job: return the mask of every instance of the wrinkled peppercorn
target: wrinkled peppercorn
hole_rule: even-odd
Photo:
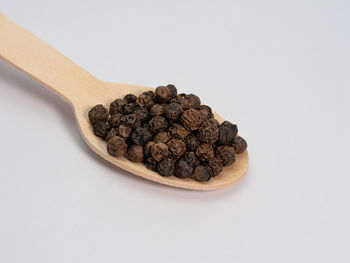
[[[154,159],[159,162],[160,161],[168,157],[168,146],[166,144],[159,142],[160,143],[155,143],[151,148],[151,154]]]
[[[170,136],[176,139],[179,139],[184,140],[189,133],[189,130],[188,130],[180,124],[176,123],[174,123],[170,126],[169,131]]]
[[[139,116],[136,114],[130,114],[128,115],[124,115],[119,121],[120,125],[125,125],[131,128],[137,128],[141,126],[141,122]]]
[[[222,127],[226,127],[230,128],[233,132],[236,137],[238,130],[237,125],[233,124],[232,123],[228,121],[224,121],[221,125]]]
[[[117,99],[113,101],[110,105],[109,112],[111,115],[114,114],[119,113],[123,113],[124,111],[124,106],[126,105],[125,101],[124,101],[121,99]]]
[[[116,127],[120,124],[119,123],[120,118],[124,115],[120,113],[115,113],[117,114],[112,114],[108,121],[110,126],[112,127]]]
[[[164,103],[168,102],[171,98],[171,93],[168,87],[162,86],[158,86],[155,91],[155,101],[158,103]]]
[[[184,112],[182,106],[180,104],[176,103],[172,103],[167,105],[164,107],[164,116],[169,119],[173,121],[176,121],[183,113]]]
[[[127,145],[124,139],[118,136],[114,136],[108,140],[107,146],[107,150],[110,155],[117,157],[122,156],[126,153]]]
[[[161,132],[157,133],[154,137],[154,141],[157,142],[161,142],[165,144],[167,144],[169,142],[170,138],[167,132]]]
[[[137,98],[134,94],[128,94],[124,96],[123,100],[127,103],[135,103]]]
[[[106,122],[100,122],[93,125],[93,131],[95,135],[104,139],[105,139],[108,132],[110,128],[109,124]]]
[[[221,162],[218,158],[212,158],[208,160],[207,167],[208,168],[210,172],[212,177],[214,177],[218,175],[222,172],[223,168],[223,166]]]
[[[226,146],[219,146],[218,148],[217,146],[216,155],[218,159],[220,159],[221,162],[223,166],[227,166],[230,165],[235,162],[235,151],[234,147]]]
[[[106,141],[108,142],[109,139],[115,136],[118,136],[119,135],[117,129],[115,128],[113,128],[109,131],[108,132],[106,136]]]
[[[168,127],[168,123],[164,117],[156,116],[151,119],[149,123],[151,128],[152,132],[160,132],[165,131]]]
[[[186,152],[183,156],[182,158],[192,165],[193,169],[194,168],[200,165],[200,160],[199,160],[194,152]]]
[[[157,168],[157,161],[152,158],[153,157],[148,157],[146,160],[146,167],[151,170],[155,171]]]
[[[207,120],[212,118],[214,117],[212,111],[212,110],[209,106],[205,105],[200,105],[199,108],[199,110],[201,114],[203,119]]]
[[[151,116],[160,116],[164,114],[164,106],[159,104],[157,104],[153,106],[150,111]]]
[[[177,88],[172,84],[168,84],[167,86],[170,91],[172,98],[176,97],[177,93]]]
[[[187,99],[189,103],[189,107],[192,108],[198,109],[201,103],[201,101],[199,97],[193,94],[190,94],[186,96],[186,100]]]
[[[226,121],[222,123],[219,128],[219,132],[218,145],[232,145],[234,142],[235,136],[236,136],[238,131],[237,126],[229,122]]]
[[[151,157],[151,149],[152,147],[155,143],[155,141],[149,141],[144,147],[144,152],[146,157]]]
[[[133,129],[125,125],[120,125],[118,128],[118,132],[119,136],[126,138],[130,137],[132,130]]]
[[[170,158],[166,158],[159,162],[157,166],[157,171],[160,175],[165,176],[169,176],[174,175],[175,171],[175,166],[174,161]]]
[[[123,113],[126,114],[130,114],[134,113],[135,110],[139,107],[138,104],[134,103],[129,103],[125,105],[124,108],[124,109]]]
[[[187,178],[191,177],[193,170],[193,169],[192,165],[185,160],[183,159],[181,159],[177,162],[175,172],[175,176],[179,178]]]
[[[149,109],[153,107],[155,104],[152,98],[152,95],[150,95],[146,93],[142,93],[141,96],[140,94],[136,101],[139,106],[143,107],[143,106]]]
[[[131,136],[132,141],[137,145],[143,145],[145,144],[152,139],[152,134],[150,130],[146,128],[140,127],[139,127],[135,129]]]
[[[171,139],[167,145],[170,153],[175,159],[176,159],[182,156],[186,151],[186,145],[182,140],[176,139],[172,139],[172,141]]]
[[[148,109],[145,107],[139,107],[135,109],[133,113],[137,115],[139,118],[141,122],[146,122],[149,118],[150,117]]]
[[[185,138],[186,148],[187,146],[187,151],[191,152],[195,152],[197,148],[200,144],[200,142],[198,138],[193,134],[190,135]]]
[[[208,168],[204,166],[197,166],[194,170],[193,175],[192,173],[192,178],[197,181],[202,182],[208,181],[211,177],[211,176],[210,172]]]
[[[205,161],[210,159],[214,157],[214,152],[211,144],[201,144],[201,145],[197,147],[196,154],[198,158],[202,161]]]
[[[181,105],[184,111],[185,110],[186,110],[190,108],[190,101],[186,98],[186,94],[178,94],[176,97],[171,100],[171,103],[177,103]]]
[[[235,149],[236,154],[240,154],[244,152],[246,150],[247,146],[247,142],[242,137],[238,136],[234,138],[234,145],[233,145]]]
[[[198,131],[198,137],[203,143],[207,143],[212,144],[216,142],[219,136],[219,130],[217,122],[213,119],[209,119],[209,120],[202,123]]]
[[[186,110],[181,117],[181,121],[184,126],[191,131],[196,130],[199,128],[202,121],[201,115],[200,112],[194,109],[188,109],[190,110]]]
[[[143,147],[140,145],[132,145],[127,151],[126,157],[131,161],[134,162],[142,162],[144,158],[144,156]]]
[[[100,104],[95,106],[91,109],[90,110],[88,114],[89,119],[92,125],[93,125],[100,122],[105,122],[107,121],[109,116],[108,111],[103,105]]]

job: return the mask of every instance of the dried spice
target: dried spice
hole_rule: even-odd
[[[155,98],[154,98],[157,103],[166,103],[170,100],[172,96],[170,91],[168,87],[164,86],[158,86],[155,91]]]
[[[118,136],[114,136],[108,140],[107,145],[107,150],[109,154],[115,157],[123,156],[126,152],[127,148],[127,145],[124,139]]]
[[[217,121],[216,121],[213,119],[209,119],[209,120],[202,123],[198,131],[198,139],[204,143],[212,144],[216,142],[219,136],[219,130]]]
[[[175,172],[175,176],[179,178],[187,178],[191,177],[193,170],[193,169],[192,165],[185,160],[183,159],[181,159],[177,162]]]
[[[146,167],[151,170],[156,171],[157,167],[157,161],[152,158],[153,157],[148,157],[146,160]]]
[[[222,171],[223,170],[223,166],[221,162],[218,158],[212,158],[208,160],[207,167],[208,168],[210,172],[212,177],[218,176]]]
[[[193,175],[192,173],[192,178],[197,181],[202,182],[208,181],[211,177],[211,176],[210,172],[208,168],[204,166],[197,166],[194,170]]]
[[[182,140],[176,139],[171,139],[167,145],[169,150],[169,153],[176,159],[182,156],[186,151],[186,145]]]
[[[161,142],[165,144],[167,144],[169,142],[170,138],[170,137],[167,132],[160,132],[156,134],[153,139],[154,139],[155,142]]]
[[[132,145],[127,151],[126,157],[131,161],[134,162],[142,162],[144,158],[144,156],[143,147],[140,145]]]
[[[151,154],[154,159],[159,162],[160,161],[168,157],[168,146],[166,144],[162,143],[155,143],[151,148]]]
[[[230,165],[235,162],[235,151],[234,147],[226,146],[218,146],[216,152],[216,156],[221,162],[223,166],[227,166]]]
[[[169,119],[173,121],[175,121],[182,115],[184,111],[181,105],[177,103],[173,103],[166,105],[164,108],[164,116]]]
[[[176,176],[180,178],[192,178],[197,181],[204,182],[219,175],[222,171],[224,166],[234,163],[236,154],[243,153],[247,147],[247,142],[241,137],[237,135],[237,125],[225,120],[220,126],[211,109],[208,105],[201,105],[201,101],[198,96],[191,94],[177,93],[177,88],[171,84],[166,86],[160,86],[154,91],[146,91],[137,96],[133,94],[127,94],[123,98],[114,100],[110,105],[108,110],[101,104],[95,106],[87,113],[94,133],[107,141],[107,150],[110,155],[118,157],[123,155],[131,161],[136,162],[142,162],[147,168],[155,171],[164,176]]]
[[[104,139],[105,137],[106,139],[106,136],[110,128],[109,124],[107,123],[109,122],[100,122],[93,125],[93,131],[95,135]]]
[[[191,152],[195,152],[197,148],[200,144],[201,143],[197,137],[193,134],[190,135],[185,138],[186,148],[187,146],[187,151]]]
[[[91,109],[90,110],[88,114],[89,119],[91,124],[93,125],[100,122],[105,122],[108,120],[109,116],[108,111],[103,105],[100,104],[95,106]]]
[[[123,100],[127,103],[135,103],[137,98],[134,94],[128,94],[124,96]]]
[[[144,152],[146,157],[151,157],[151,149],[152,147],[155,143],[155,141],[149,141],[144,147]]]
[[[236,154],[240,154],[242,153],[246,150],[247,146],[247,142],[242,137],[238,136],[234,138],[234,146]]]
[[[110,104],[109,113],[112,115],[118,113],[123,113],[124,111],[124,106],[126,105],[125,101],[124,101],[121,99],[117,99],[115,100]]]
[[[172,138],[184,140],[189,133],[189,130],[188,130],[183,126],[182,125],[177,123],[172,123],[169,129],[169,133]]]
[[[181,117],[181,121],[184,126],[191,131],[196,130],[200,127],[202,120],[201,115],[199,111],[194,109],[188,109],[190,110],[186,110]]]
[[[152,107],[150,111],[151,116],[162,116],[164,113],[164,106],[160,104],[157,104],[153,106]]]
[[[135,129],[131,136],[132,141],[137,145],[143,145],[150,141],[152,138],[152,134],[150,130],[146,128],[142,127],[139,127]]]
[[[171,158],[168,158],[164,159],[157,164],[157,172],[161,175],[166,177],[169,176],[174,175],[175,171],[175,166],[174,162]]]
[[[164,117],[156,116],[151,119],[149,123],[151,128],[151,131],[154,132],[160,132],[165,131],[168,127],[168,123]]]
[[[197,157],[202,161],[205,161],[210,159],[214,157],[214,151],[211,144],[202,144],[197,148],[196,153]]]

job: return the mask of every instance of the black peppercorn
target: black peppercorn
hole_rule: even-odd
[[[168,146],[163,143],[155,143],[151,148],[151,154],[153,158],[154,159],[159,162],[160,161],[168,157]]]
[[[170,153],[175,159],[176,159],[182,156],[186,151],[186,145],[182,140],[176,139],[172,139],[172,141],[171,139],[167,145]]]
[[[195,152],[197,148],[200,144],[200,142],[198,138],[193,134],[190,135],[185,138],[186,148],[187,146],[187,151],[191,152]]]
[[[227,166],[230,165],[235,162],[235,151],[234,147],[226,146],[218,146],[216,152],[216,156],[221,162],[223,166]]]
[[[200,112],[194,109],[188,109],[190,110],[186,110],[181,117],[181,121],[184,126],[191,131],[196,130],[199,128],[202,121],[201,115]]]
[[[247,142],[241,137],[240,136],[236,136],[234,139],[234,145],[233,145],[235,149],[236,154],[240,154],[244,152],[246,150],[247,146]]]
[[[184,111],[181,105],[177,103],[172,103],[170,104],[165,106],[164,109],[164,116],[169,119],[173,121],[175,121],[182,115]]]
[[[110,128],[109,124],[106,122],[100,122],[93,125],[93,131],[95,135],[104,139],[105,139],[108,132]]]
[[[201,103],[201,101],[199,97],[193,94],[190,94],[186,96],[186,100],[187,99],[189,103],[189,107],[192,108],[198,109]]]
[[[146,157],[151,157],[151,149],[152,147],[155,143],[155,141],[149,141],[144,147],[144,152]]]
[[[151,119],[149,123],[151,128],[151,131],[154,132],[160,132],[165,131],[168,127],[168,123],[164,117],[156,116]]]
[[[108,140],[107,146],[107,150],[110,155],[117,157],[122,156],[125,154],[127,147],[127,145],[124,139],[118,136],[114,136]]]
[[[167,144],[169,142],[170,138],[167,132],[161,132],[157,133],[154,137],[154,141],[157,142],[161,142],[165,144]]]
[[[210,159],[214,157],[214,152],[211,144],[201,144],[201,145],[197,147],[196,154],[198,158],[202,161],[205,161]]]
[[[148,109],[145,107],[139,107],[135,109],[133,113],[136,114],[139,118],[141,122],[145,122],[149,120],[150,115]]]
[[[135,129],[131,136],[132,141],[137,145],[143,145],[145,144],[152,139],[152,134],[150,130],[146,128],[140,127],[139,127]]]
[[[200,165],[200,160],[199,160],[194,152],[186,152],[183,156],[182,158],[188,162],[189,163],[190,163],[193,168],[194,168]]]
[[[164,114],[164,106],[160,104],[157,104],[153,106],[150,111],[151,116],[160,116]]]
[[[192,178],[197,181],[202,182],[208,181],[211,177],[211,176],[210,172],[208,168],[204,166],[197,166],[194,170],[193,175],[192,173]]]
[[[209,120],[202,123],[198,131],[198,137],[202,142],[212,144],[216,142],[219,136],[219,130],[217,122],[213,119],[209,119]]]
[[[137,98],[134,94],[128,94],[124,96],[123,100],[127,103],[135,103]]]
[[[109,130],[106,136],[106,141],[108,142],[109,139],[115,136],[119,135],[117,129],[115,128],[113,128]]]
[[[120,113],[115,113],[117,114],[112,114],[109,119],[108,121],[111,128],[112,127],[116,127],[120,124],[119,123],[120,118],[124,115]]]
[[[90,110],[88,114],[89,119],[92,125],[93,125],[100,122],[105,122],[107,121],[109,116],[108,111],[103,105],[100,104],[95,106],[91,109]]]
[[[155,104],[152,98],[152,95],[150,95],[146,93],[141,93],[143,94],[139,95],[136,101],[139,106],[148,108],[148,109],[152,108]]]
[[[189,133],[189,130],[188,130],[183,126],[182,125],[177,123],[172,123],[169,129],[169,133],[172,138],[184,140]]]
[[[143,147],[140,145],[132,145],[128,150],[126,156],[130,161],[135,162],[142,162],[144,158],[144,156]]]
[[[113,101],[110,105],[109,112],[111,115],[114,114],[119,113],[123,113],[124,111],[124,106],[126,105],[125,101],[124,101],[121,99],[117,99]]]
[[[208,168],[210,172],[212,177],[214,177],[218,175],[222,172],[223,168],[221,161],[217,158],[212,158],[208,160],[207,167]]]
[[[155,101],[158,103],[167,103],[171,98],[171,93],[168,87],[164,86],[158,86],[155,91]]]
[[[122,137],[126,138],[130,137],[132,130],[131,128],[125,125],[120,125],[118,128],[118,134]]]
[[[126,114],[130,114],[135,113],[135,110],[139,107],[138,104],[134,103],[129,103],[125,105],[124,108],[124,112],[122,113]]]
[[[120,125],[125,125],[131,128],[137,128],[141,126],[141,122],[139,116],[136,114],[130,114],[128,115],[124,115],[119,121]]]
[[[174,175],[175,171],[175,166],[174,161],[170,158],[166,158],[158,163],[157,167],[157,171],[160,175],[165,176],[169,176]]]
[[[172,84],[168,84],[167,86],[170,91],[171,95],[172,98],[176,97],[177,93],[177,88]]]
[[[151,170],[155,171],[157,168],[157,161],[152,158],[153,157],[148,157],[146,160],[146,167]]]
[[[192,165],[185,160],[184,159],[180,159],[177,163],[176,165],[175,176],[179,178],[187,178],[191,177],[193,170],[193,169]]]

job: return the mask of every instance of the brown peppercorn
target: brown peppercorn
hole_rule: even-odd
[[[105,139],[108,132],[110,128],[110,127],[108,123],[109,122],[100,122],[93,125],[93,131],[95,135],[104,139]]]
[[[196,130],[200,127],[202,120],[201,115],[199,111],[194,109],[189,109],[185,111],[181,117],[181,121],[184,126],[191,131]]]
[[[112,128],[107,134],[106,139],[107,143],[109,139],[115,136],[118,136],[119,135],[117,129],[118,128]]]
[[[111,128],[112,127],[116,127],[120,124],[119,123],[120,118],[124,115],[120,113],[115,113],[117,114],[112,114],[109,119],[108,121]]]
[[[143,145],[145,144],[152,139],[152,134],[150,130],[146,128],[142,127],[139,127],[135,129],[131,136],[132,141],[137,145]]]
[[[173,139],[169,141],[168,145],[169,153],[176,159],[177,159],[183,155],[186,151],[186,144],[181,140],[177,139]]]
[[[110,104],[109,111],[110,114],[123,113],[124,111],[124,106],[126,105],[125,101],[124,101],[121,99],[117,99],[115,100]]]
[[[144,158],[144,156],[143,147],[140,145],[132,145],[128,150],[126,156],[130,161],[135,162],[142,162]]]
[[[183,156],[182,158],[192,165],[193,169],[194,168],[200,165],[200,160],[199,160],[194,152],[186,152]]]
[[[146,93],[141,93],[143,94],[139,95],[136,101],[139,106],[148,108],[148,109],[152,108],[155,104],[152,98],[152,96]]]
[[[185,110],[186,110],[190,108],[190,101],[186,98],[186,94],[178,94],[176,97],[171,100],[171,103],[177,103],[181,105],[184,111]]]
[[[219,136],[219,130],[217,121],[216,121],[213,119],[209,119],[209,120],[202,123],[198,131],[198,137],[203,143],[207,143],[212,144],[216,142]]]
[[[160,104],[157,104],[153,106],[150,111],[151,116],[160,116],[164,114],[164,106]]]
[[[167,86],[171,93],[172,98],[176,97],[177,93],[177,88],[172,84],[168,84]]]
[[[124,108],[124,112],[122,113],[127,114],[131,114],[135,113],[135,110],[139,107],[138,104],[134,103],[129,103],[125,105]]]
[[[171,125],[169,129],[169,133],[172,138],[184,140],[186,137],[190,132],[190,131],[185,128],[185,127],[180,124],[176,123],[171,124]]]
[[[208,181],[211,177],[211,175],[208,168],[204,166],[197,166],[194,170],[193,175],[192,173],[192,178],[197,181],[202,182]]]
[[[122,137],[126,138],[130,137],[132,130],[133,129],[125,125],[120,125],[118,128],[118,134]]]
[[[213,118],[214,116],[212,112],[212,110],[209,106],[205,105],[200,105],[199,108],[200,113],[202,114],[202,118],[206,120]]]
[[[183,159],[181,159],[177,162],[175,172],[175,176],[179,178],[187,178],[191,177],[193,170],[193,169],[192,165],[185,160]]]
[[[157,142],[161,142],[165,144],[167,144],[169,142],[170,138],[170,137],[167,132],[161,132],[157,133],[154,137],[154,140],[157,144]]]
[[[192,108],[198,109],[201,103],[201,101],[199,97],[193,94],[190,94],[186,96],[186,98],[189,102],[189,107]]]
[[[127,145],[124,139],[118,136],[114,136],[108,140],[107,146],[107,150],[109,154],[115,157],[123,156],[125,154],[127,147]]]
[[[170,104],[165,106],[164,109],[164,116],[169,119],[173,121],[175,121],[182,115],[184,111],[181,105],[177,103],[172,103]]]
[[[171,158],[167,158],[161,161],[157,164],[157,171],[160,175],[165,176],[169,176],[174,175],[175,171],[175,166],[174,162]]]
[[[89,113],[88,111],[88,116],[91,124],[93,125],[100,122],[105,122],[107,121],[109,116],[108,111],[103,105],[99,104],[90,109]]]
[[[218,145],[232,145],[234,142],[235,136],[236,136],[238,131],[237,126],[227,121],[226,121],[222,123],[219,128],[219,132]]]
[[[135,103],[137,98],[134,94],[128,94],[124,96],[123,100],[127,103]]]
[[[148,109],[145,107],[139,107],[135,109],[133,113],[137,115],[138,115],[139,118],[141,122],[145,122],[149,120],[150,116]]]
[[[208,168],[210,172],[212,177],[214,177],[218,175],[222,172],[223,168],[221,161],[217,158],[212,158],[208,160],[207,167]]]
[[[159,142],[160,143],[155,143],[151,148],[151,154],[153,158],[154,159],[159,162],[160,161],[168,157],[168,148],[166,144]]]
[[[149,143],[148,141],[144,147],[144,152],[146,157],[151,157],[151,149],[152,147],[155,143],[155,141],[149,141]]]
[[[156,159],[155,161],[152,157],[148,157],[146,160],[146,167],[151,170],[156,171],[157,167],[157,164]]]
[[[171,93],[168,87],[164,86],[158,86],[155,91],[155,101],[158,103],[167,103],[171,98]]]
[[[211,144],[202,144],[197,148],[196,153],[197,157],[202,161],[205,161],[210,159],[214,157],[214,152]]]
[[[187,151],[194,152],[195,152],[197,148],[200,144],[200,142],[198,138],[193,134],[190,135],[185,138],[186,148],[187,146]]]
[[[233,145],[235,149],[236,154],[240,154],[244,152],[246,150],[247,146],[247,142],[241,137],[240,136],[236,136],[234,139],[234,145]]]
[[[218,146],[216,152],[216,156],[221,162],[223,166],[227,166],[230,165],[235,162],[235,151],[234,147],[226,146]]]
[[[221,125],[222,127],[226,127],[230,128],[233,132],[235,136],[237,135],[238,131],[237,125],[236,124],[232,124],[232,123],[228,121],[224,121]]]
[[[168,127],[168,123],[164,117],[156,116],[151,119],[149,123],[152,132],[160,132],[165,131]]]
[[[131,128],[137,128],[141,126],[141,122],[139,116],[136,114],[130,114],[128,115],[124,115],[119,121],[120,125],[125,125]]]

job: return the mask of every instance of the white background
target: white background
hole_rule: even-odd
[[[155,87],[161,84],[174,83],[181,92],[193,92],[223,116],[239,125],[240,133],[248,140],[251,163],[246,177],[234,186],[214,192],[198,192],[171,188],[146,181],[114,167],[94,154],[82,141],[70,107],[38,84],[1,61],[0,70],[0,263],[27,262],[215,262],[350,262],[350,159],[350,5],[349,1],[320,0],[274,1],[78,1],[66,0],[54,1],[0,0],[0,11],[34,33],[100,79]]]

